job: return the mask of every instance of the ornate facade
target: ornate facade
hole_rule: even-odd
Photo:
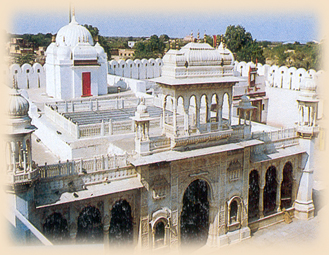
[[[233,98],[233,88],[241,79],[233,75],[234,67],[233,54],[222,44],[216,49],[205,43],[190,43],[179,50],[170,50],[163,59],[162,77],[152,79],[161,89],[161,109],[154,109],[143,98],[137,107],[121,106],[119,116],[133,121],[125,131],[116,136],[112,118],[106,126],[102,117],[98,135],[82,137],[78,127],[79,122],[98,121],[96,116],[109,116],[119,108],[108,110],[105,104],[89,102],[88,109],[74,112],[74,108],[82,105],[82,101],[70,106],[66,102],[44,107],[44,112],[38,116],[32,112],[39,134],[46,133],[40,140],[53,139],[64,146],[80,147],[79,157],[72,155],[66,162],[32,167],[33,154],[30,159],[23,155],[31,155],[31,148],[24,143],[34,129],[27,120],[22,136],[15,131],[8,136],[9,145],[15,144],[17,139],[23,138],[22,147],[11,146],[9,150],[12,156],[7,163],[8,181],[8,195],[15,206],[16,222],[25,222],[29,227],[18,234],[25,236],[31,232],[43,241],[45,237],[54,243],[104,243],[111,246],[128,245],[142,249],[177,249],[182,246],[193,244],[218,247],[240,241],[251,236],[250,232],[283,220],[285,210],[292,217],[307,219],[313,217],[312,186],[312,161],[315,137],[318,131],[316,121],[317,102],[312,84],[305,84],[306,97],[298,99],[301,120],[296,128],[280,129],[258,124],[258,132],[252,129],[251,115],[254,108],[247,96],[242,96],[237,107],[239,111],[238,119],[232,116]],[[17,118],[28,120],[28,102],[15,92],[11,94],[16,103],[11,104],[9,127],[15,127]],[[62,129],[55,120],[60,118],[66,121]],[[54,112],[63,106],[63,112],[55,116]],[[58,33],[56,40],[62,40],[62,33]],[[152,122],[159,117],[159,125]],[[109,154],[103,153],[104,146]]]

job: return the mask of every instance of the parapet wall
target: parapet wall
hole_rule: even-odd
[[[257,66],[259,75],[263,75],[265,78],[265,84],[266,86],[296,90],[300,90],[300,85],[306,77],[315,78],[316,84],[323,73],[323,70],[317,71],[311,69],[306,71],[304,68],[300,68],[281,66],[281,67],[274,65],[271,66],[266,64],[264,65],[258,63]],[[152,59],[132,60],[112,60],[108,62],[108,74],[139,80],[155,78],[161,76],[161,70],[164,62],[160,58]],[[14,78],[20,89],[38,88],[46,86],[46,67],[38,63],[32,65],[26,63],[21,66],[14,64],[7,69],[7,84],[12,85]],[[234,76],[239,76],[248,77],[249,66],[255,66],[255,64],[251,62],[248,63],[235,61],[234,70]]]
[[[321,70],[316,72],[314,69],[306,70],[303,68],[299,68],[283,66],[280,67],[275,65],[270,66],[266,64],[264,65],[258,63],[257,66],[258,70],[257,71],[258,75],[263,75],[265,78],[265,85],[267,86],[295,90],[299,90],[301,85],[305,78],[311,78],[315,80],[317,85],[323,71]],[[255,67],[256,65],[250,61],[249,63],[243,62],[239,62],[235,61],[234,70],[234,75],[239,76],[248,77],[249,67],[251,66]]]

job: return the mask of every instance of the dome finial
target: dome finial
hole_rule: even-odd
[[[72,18],[70,24],[78,24],[75,17],[75,8],[76,7],[72,6]]]
[[[198,29],[197,37],[197,41],[199,44],[200,40],[200,33]]]

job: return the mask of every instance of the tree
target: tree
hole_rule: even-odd
[[[246,32],[245,28],[239,25],[237,26],[231,25],[227,27],[224,39],[226,43],[228,49],[229,49],[236,54],[236,61],[244,61],[248,62],[251,61],[255,62],[256,60],[261,63],[265,63],[265,59],[263,55],[263,51],[260,45],[256,41],[252,39],[252,36],[250,32]]]
[[[155,58],[162,57],[164,53],[165,45],[164,41],[163,40],[164,37],[160,38],[156,35],[152,35],[147,41],[141,41],[137,42],[134,46],[135,52],[134,58],[136,59],[149,58]]]
[[[26,63],[31,64],[29,65],[33,65],[35,58],[36,57],[32,54],[30,53],[28,54],[21,54],[15,57],[15,63],[19,64],[20,66]]]

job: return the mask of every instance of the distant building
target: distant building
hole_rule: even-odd
[[[113,59],[117,61],[121,59],[126,60],[128,59],[132,59],[134,55],[135,51],[134,49],[116,49],[112,51],[111,50],[111,55],[112,59]]]
[[[134,41],[128,41],[128,46],[131,48],[133,48],[136,42]]]

